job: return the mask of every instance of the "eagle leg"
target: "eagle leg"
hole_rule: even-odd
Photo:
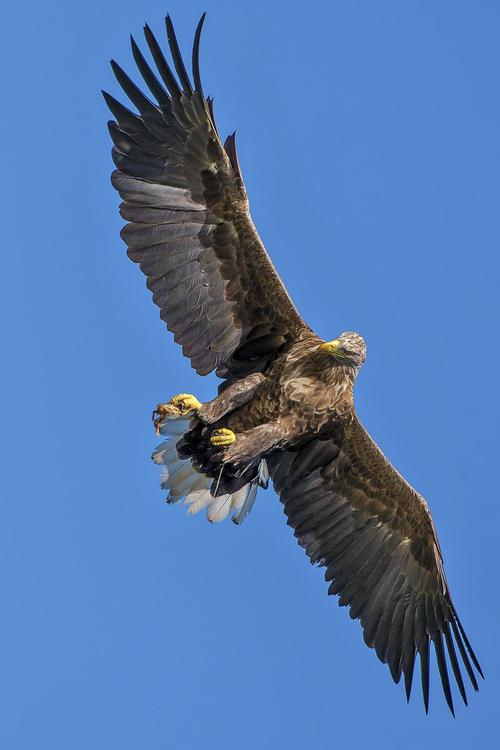
[[[235,381],[235,382],[228,385],[216,398],[211,401],[204,403],[198,411],[197,416],[206,424],[212,424],[218,421],[228,414],[249,402],[255,395],[257,390],[266,379],[262,373],[254,373],[247,377]]]
[[[224,453],[223,462],[235,465],[242,465],[261,457],[267,452],[279,446],[282,441],[286,438],[286,434],[283,423],[277,422],[262,424],[238,434],[238,439]]]

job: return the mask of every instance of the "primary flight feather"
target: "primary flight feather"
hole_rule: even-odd
[[[113,60],[115,77],[138,112],[133,112],[109,94],[103,94],[116,120],[109,124],[116,168],[111,181],[122,197],[121,214],[127,223],[122,232],[131,259],[140,264],[161,316],[200,376],[214,371],[223,380],[216,398],[202,405],[192,394],[179,394],[155,409],[155,427],[168,438],[152,455],[163,468],[162,486],[169,491],[169,502],[185,499],[190,513],[205,508],[210,521],[220,521],[229,515],[239,524],[251,510],[258,489],[272,480],[294,533],[312,562],[325,567],[330,592],[362,623],[365,641],[387,665],[396,683],[403,674],[408,699],[418,653],[424,704],[428,711],[430,650],[433,646],[446,701],[453,713],[449,669],[466,704],[467,700],[460,662],[475,690],[481,669],[452,603],[435,528],[426,502],[394,469],[360,423],[353,404],[353,385],[367,352],[361,335],[349,331],[326,343],[304,323],[273,266],[252,221],[232,135],[223,144],[216,128],[211,99],[204,96],[199,69],[199,47],[203,15],[195,32],[190,81],[169,16],[165,23],[175,74],[148,25],[143,29],[156,72],[132,39],[132,52],[138,68],[155,102],[143,93]]]

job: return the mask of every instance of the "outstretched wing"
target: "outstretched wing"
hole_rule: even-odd
[[[200,79],[198,57],[203,16],[198,25],[193,44],[193,84],[186,72],[170,18],[166,19],[168,41],[177,77],[173,73],[149,27],[144,28],[146,41],[160,77],[160,81],[132,38],[132,50],[136,65],[157,103],[148,99],[113,60],[112,67],[119,83],[140,114],[135,114],[104,91],[105,99],[116,120],[108,125],[114,143],[113,158],[117,168],[111,180],[122,197],[121,215],[129,222],[121,232],[131,259],[140,264],[161,316],[198,373],[206,374],[215,369],[221,377],[235,377],[264,369],[277,350],[290,342],[305,325],[294,306],[259,237],[252,221],[236,155],[234,135],[229,137],[223,147],[216,128],[210,99],[205,99]]]
[[[482,673],[453,605],[445,577],[440,549],[432,519],[424,499],[411,488],[387,460],[353,413],[348,421],[330,428],[328,434],[315,437],[297,449],[271,455],[268,462],[275,489],[280,496],[290,526],[312,562],[326,567],[325,579],[330,582],[328,594],[339,594],[339,605],[350,607],[350,617],[360,619],[367,645],[374,648],[380,660],[388,665],[395,683],[404,674],[407,699],[410,695],[416,653],[420,655],[421,679],[426,712],[429,699],[429,642],[433,643],[445,697],[452,713],[453,705],[443,639],[454,676],[463,700],[467,700],[455,644],[475,691],[479,688],[471,663]]]

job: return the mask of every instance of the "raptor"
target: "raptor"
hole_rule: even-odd
[[[395,683],[403,676],[408,700],[418,654],[425,711],[429,704],[430,651],[433,646],[446,702],[453,713],[450,669],[464,703],[467,699],[462,669],[476,691],[481,669],[458,616],[448,586],[436,531],[426,502],[391,465],[357,418],[353,397],[354,382],[366,356],[366,345],[360,334],[346,331],[325,343],[301,318],[261,241],[252,219],[232,134],[223,143],[218,133],[211,98],[204,95],[199,68],[199,47],[204,15],[196,28],[192,53],[192,78],[187,74],[170,17],[166,17],[166,29],[173,69],[148,25],[144,29],[150,63],[132,38],[132,55],[151,96],[146,96],[115,61],[111,63],[117,79],[136,111],[103,93],[115,120],[109,123],[115,166],[111,181],[122,198],[120,213],[127,223],[121,233],[131,259],[140,265],[162,318],[199,375],[215,372],[222,380],[217,396],[207,404],[184,392],[157,406],[153,415],[156,430],[167,439],[153,452],[153,460],[163,467],[162,485],[171,503],[184,500],[191,514],[203,509],[212,523],[229,517],[239,525],[250,512],[258,490],[271,483],[282,501],[288,523],[312,562],[324,567],[329,592],[362,624],[364,640],[388,666]]]

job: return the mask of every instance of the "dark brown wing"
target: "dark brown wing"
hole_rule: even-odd
[[[339,594],[339,604],[350,608],[350,617],[360,619],[367,645],[374,648],[380,660],[388,665],[395,683],[404,674],[407,697],[409,700],[416,654],[420,655],[422,689],[426,712],[429,698],[429,642],[433,643],[445,697],[452,713],[453,704],[443,642],[444,636],[449,661],[463,700],[467,702],[455,644],[474,688],[478,688],[471,661],[481,674],[481,670],[453,606],[446,580],[436,532],[426,503],[405,481],[387,460],[353,413],[350,419],[329,429],[328,434],[316,437],[296,450],[273,454],[268,461],[275,489],[280,496],[289,524],[312,562],[326,567],[325,579],[330,582],[328,594]]]
[[[157,103],[150,101],[113,60],[112,66],[119,83],[140,114],[133,113],[108,94],[104,96],[116,120],[108,125],[114,143],[113,158],[117,168],[112,177],[113,184],[123,199],[121,214],[129,222],[121,232],[131,259],[140,264],[163,320],[199,374],[206,374],[215,369],[221,377],[235,377],[263,369],[278,349],[290,342],[305,325],[298,314],[257,233],[251,218],[245,191],[238,165],[233,136],[222,145],[215,126],[211,102],[204,97],[199,73],[198,54],[203,15],[196,31],[193,49],[193,85],[187,76],[170,18],[166,19],[168,41],[177,76],[175,77],[149,27],[145,26],[145,37],[162,82],[158,78],[132,39],[133,56],[141,74]]]

